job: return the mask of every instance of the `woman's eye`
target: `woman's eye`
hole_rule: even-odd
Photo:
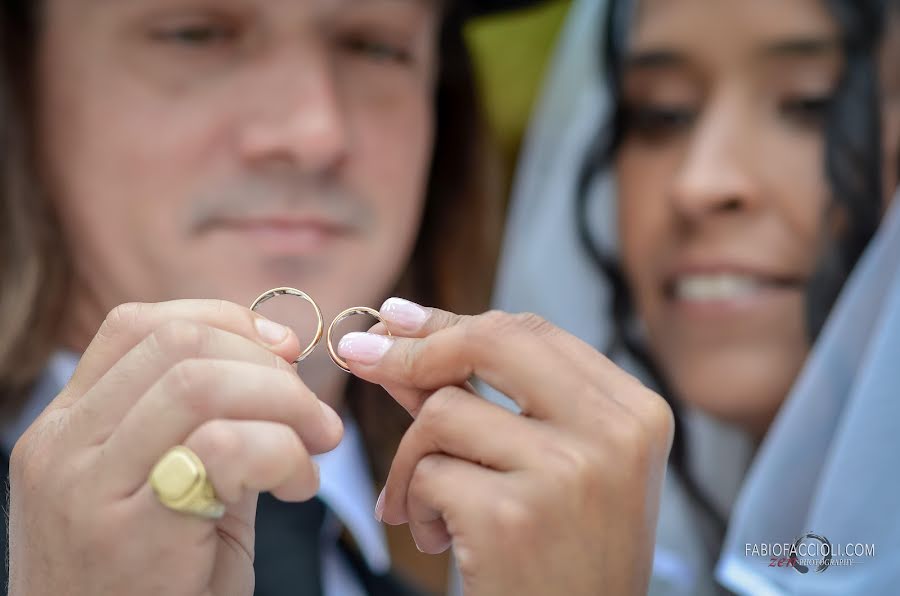
[[[688,130],[693,123],[696,115],[694,109],[672,106],[652,106],[646,105],[626,109],[625,120],[626,130],[644,137],[652,138],[676,134]]]
[[[825,117],[833,101],[833,96],[828,95],[824,96],[814,96],[793,98],[783,101],[781,105],[781,112],[789,119],[799,124],[806,126],[820,126],[824,123]]]
[[[412,58],[411,52],[405,47],[399,44],[395,44],[374,40],[356,37],[351,37],[346,39],[342,43],[343,47],[351,53],[369,59],[379,62],[406,64],[410,62]]]
[[[158,41],[193,47],[200,47],[230,43],[238,36],[235,29],[222,24],[208,23],[194,23],[158,29],[152,32],[152,38]]]

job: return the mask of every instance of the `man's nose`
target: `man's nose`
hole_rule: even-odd
[[[748,143],[762,132],[747,129],[752,125],[750,117],[736,108],[727,106],[708,108],[700,117],[688,141],[687,149],[671,188],[670,198],[676,210],[685,220],[695,222],[717,214],[747,211],[758,208],[762,192],[759,186],[760,182],[753,167],[753,147]]]
[[[251,89],[244,90],[253,100],[240,132],[240,148],[244,159],[255,163],[284,162],[309,173],[318,173],[337,167],[345,158],[349,143],[347,118],[336,70],[325,49],[314,47],[310,44],[272,58],[266,68],[260,69]]]

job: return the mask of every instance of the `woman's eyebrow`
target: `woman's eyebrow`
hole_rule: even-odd
[[[798,37],[787,39],[779,40],[766,44],[763,48],[761,53],[768,57],[814,57],[824,55],[830,55],[841,51],[842,47],[840,39],[836,37]]]
[[[633,51],[627,54],[624,63],[626,70],[637,70],[669,68],[683,66],[687,64],[687,59],[681,54],[675,51],[663,48],[655,49],[641,49]]]

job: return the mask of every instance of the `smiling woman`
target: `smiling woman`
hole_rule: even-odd
[[[881,2],[823,1],[726,3],[698,0],[617,2],[612,2],[605,56],[614,115],[591,149],[581,176],[580,227],[582,242],[613,286],[611,353],[635,356],[677,411],[692,406],[761,438],[786,396],[846,277],[875,230],[889,193],[882,192],[877,66]],[[608,254],[589,225],[589,183],[609,166],[617,182],[620,256]],[[722,520],[722,505],[712,505],[689,468],[683,417],[677,416],[679,428],[672,452],[673,468],[709,518]]]
[[[655,357],[678,394],[713,413],[763,432],[805,357],[808,338],[804,325],[804,294],[827,234],[822,221],[828,193],[823,167],[825,117],[843,68],[838,26],[820,1],[739,5],[693,1],[640,3],[623,69],[623,137],[616,158],[624,271]],[[730,383],[735,387],[723,395],[721,388]]]

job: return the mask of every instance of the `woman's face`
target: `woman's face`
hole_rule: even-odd
[[[620,194],[619,224],[625,272],[652,352],[676,394],[686,402],[758,433],[764,432],[803,363],[809,348],[805,327],[805,290],[825,242],[824,223],[829,193],[824,173],[823,114],[840,76],[843,61],[838,28],[821,0],[753,0],[642,0],[636,13],[626,60],[623,93],[628,116],[625,137],[615,164]]]

